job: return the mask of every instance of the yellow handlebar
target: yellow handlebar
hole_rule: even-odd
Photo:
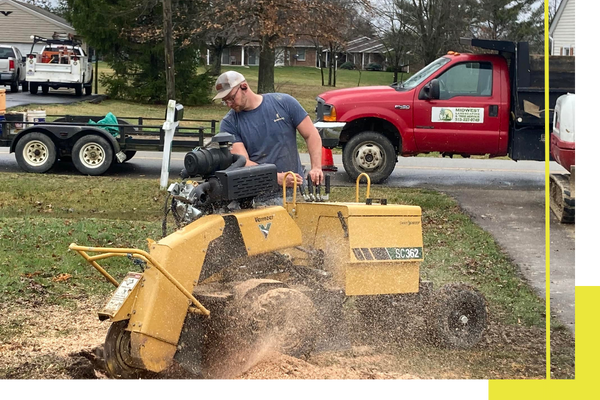
[[[294,206],[296,205],[296,201],[297,183],[297,178],[295,173],[291,171],[289,171],[284,174],[283,181],[283,204],[285,205],[287,204],[286,189],[286,184],[287,176],[291,174],[292,174],[294,178],[293,193],[293,197],[292,202]]]
[[[362,173],[357,177],[356,184],[356,202],[359,202],[359,184],[362,177],[366,177],[367,182],[366,197],[367,198],[371,197],[370,196],[370,187],[371,183],[370,178],[367,173]]]

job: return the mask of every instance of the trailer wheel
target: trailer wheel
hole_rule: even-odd
[[[127,151],[125,152],[126,156],[125,160],[122,162],[126,162],[128,161],[134,157],[136,153],[136,151]]]
[[[488,323],[488,309],[486,300],[476,289],[464,284],[447,284],[434,293],[432,299],[428,326],[433,342],[441,347],[465,349],[471,348],[481,340]]]
[[[296,357],[309,354],[313,349],[315,344],[316,328],[317,323],[315,306],[308,296],[296,290],[287,288],[275,288],[257,297],[252,303],[251,308],[252,319],[250,324],[252,333],[258,346],[269,345],[285,354]]]
[[[130,379],[138,379],[143,377],[149,372],[132,366],[131,349],[130,337],[132,333],[126,330],[129,321],[125,320],[112,323],[107,334],[104,345],[104,352],[106,371],[111,378]]]
[[[85,135],[77,141],[73,147],[71,155],[74,164],[78,171],[86,175],[101,175],[110,167],[113,161],[114,154],[111,144],[105,139],[97,135]]]
[[[16,159],[20,167],[27,172],[38,173],[43,173],[49,170],[54,164],[56,160],[56,146],[50,137],[40,132],[30,132],[23,136],[18,142],[15,148],[15,153]]]
[[[23,93],[24,92],[28,91],[29,87],[29,85],[27,81],[22,81],[21,83]]]
[[[38,84],[31,83],[30,87],[29,88],[30,93],[34,95],[38,93]]]
[[[85,91],[85,95],[88,96],[90,96],[92,93],[92,89],[91,84],[90,86],[86,86],[84,87]]]
[[[42,92],[45,96],[46,95],[49,93],[49,86],[47,85],[42,85]]]
[[[83,89],[82,91],[83,85],[84,84],[79,84],[75,86],[75,92],[76,96],[81,97],[83,94]]]
[[[393,145],[390,140],[380,133],[371,131],[365,131],[354,136],[347,142],[343,149],[343,164],[346,171],[351,180],[355,181],[361,173],[367,173],[371,179],[371,183],[381,183],[391,175],[396,163],[396,153]]]

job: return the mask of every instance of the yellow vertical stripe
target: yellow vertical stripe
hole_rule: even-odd
[[[550,53],[549,44],[549,26],[548,22],[549,16],[549,7],[548,0],[544,0],[544,43],[545,55],[544,59],[545,69],[545,75],[544,79],[545,83],[545,155],[545,233],[546,279],[545,291],[546,311],[546,379],[550,379],[551,375],[550,320],[551,313],[550,308],[550,199],[549,176],[549,151],[550,145],[549,122],[549,112],[550,108],[549,99],[549,57]]]

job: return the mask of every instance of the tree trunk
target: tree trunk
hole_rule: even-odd
[[[167,101],[173,99],[174,101],[176,96],[175,87],[175,76],[174,53],[173,37],[172,18],[172,11],[171,0],[163,0],[163,27],[164,35],[165,57],[166,79]]]
[[[211,48],[213,55],[213,60],[214,60],[211,64],[211,75],[214,76],[219,76],[221,73],[222,64],[221,64],[223,49],[222,47],[214,47],[216,48]]]
[[[268,37],[261,37],[261,44],[259,60],[258,85],[257,93],[267,93],[274,92],[274,74],[275,52],[275,45],[269,41]]]

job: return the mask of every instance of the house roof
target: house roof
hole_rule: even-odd
[[[349,41],[346,47],[346,52],[353,53],[381,53],[385,50],[385,46],[381,42],[379,39],[374,39],[366,37],[361,38]]]
[[[39,7],[26,3],[20,1],[12,0],[0,0],[0,4],[5,4],[9,3],[17,7],[26,9],[30,12],[39,14],[43,18],[58,25],[61,25],[71,30],[75,30],[74,29],[67,20]]]

